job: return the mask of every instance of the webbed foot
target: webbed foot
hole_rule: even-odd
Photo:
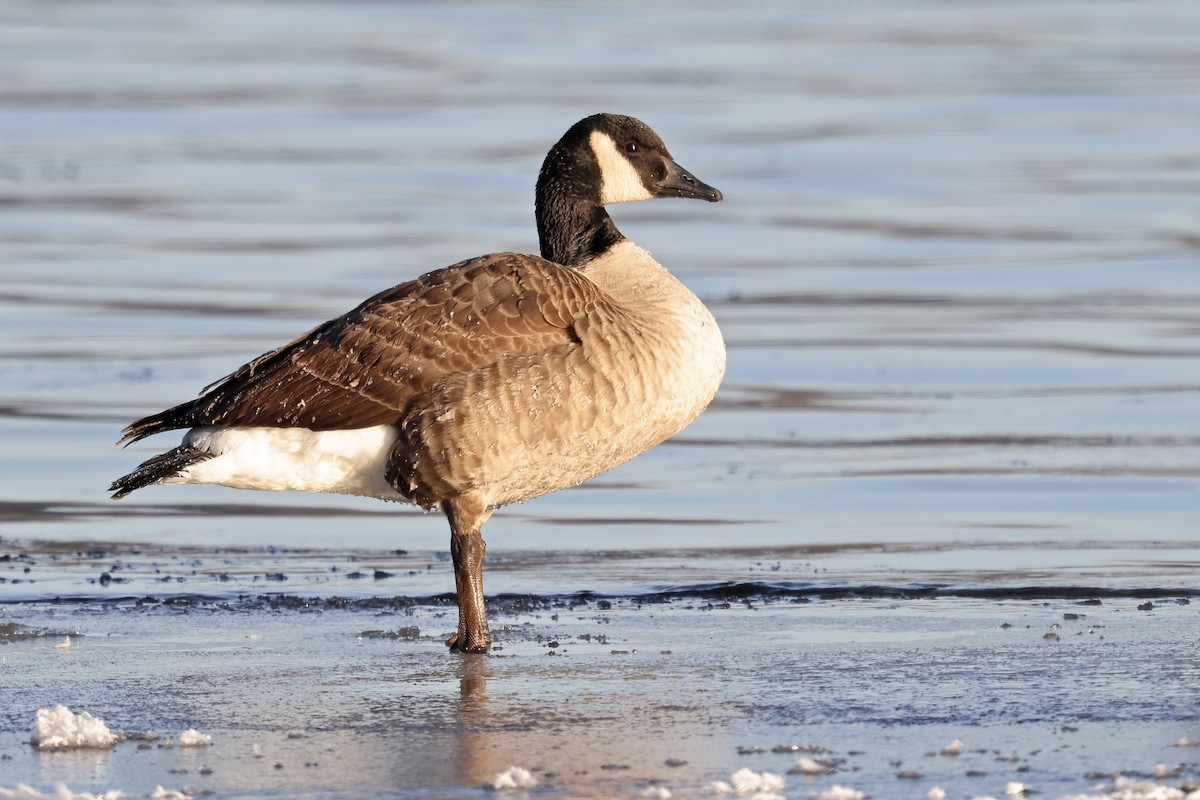
[[[484,653],[488,651],[491,643],[489,632],[485,629],[482,633],[472,636],[470,632],[461,631],[454,634],[446,640],[447,647],[453,652],[478,653]]]

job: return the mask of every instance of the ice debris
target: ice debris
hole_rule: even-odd
[[[961,753],[963,746],[963,742],[957,738],[948,743],[941,748],[941,754],[945,756],[957,756]]]
[[[928,791],[927,796],[928,800],[946,800],[946,791],[937,786],[934,786]]]
[[[492,783],[492,788],[496,791],[519,789],[530,789],[537,785],[537,781],[529,770],[511,765],[507,770],[497,775]]]
[[[189,728],[179,735],[179,745],[182,747],[201,747],[210,745],[212,742],[212,736],[201,732],[194,728]]]
[[[1017,781],[1010,781],[1006,784],[1005,793],[1005,797],[1024,797],[1029,790],[1029,787],[1024,783]]]
[[[640,797],[650,800],[670,800],[672,793],[667,788],[659,786],[654,786],[646,788],[641,794]]]
[[[1187,791],[1148,781],[1139,781],[1118,775],[1113,778],[1111,787],[1096,787],[1095,793],[1064,796],[1059,800],[1200,800],[1200,789]]]
[[[802,756],[793,768],[788,773],[810,775],[820,775],[832,771],[827,763],[823,763],[819,761],[806,756]]]
[[[78,793],[73,792],[64,783],[58,783],[52,792],[42,792],[26,784],[18,784],[14,789],[0,788],[0,799],[5,800],[122,800],[125,796],[121,791],[112,791],[96,794],[84,792]]]
[[[823,791],[817,796],[817,800],[863,800],[866,796],[864,792],[835,784],[835,785]]]
[[[192,796],[188,790],[179,791],[165,789],[162,785],[157,785],[153,793],[149,795],[150,800],[191,800]]]
[[[721,781],[716,781],[710,784],[710,789],[717,794],[732,794],[738,797],[745,797],[754,800],[782,800],[782,796],[778,793],[787,785],[781,776],[765,771],[761,773],[757,773],[747,768],[742,768],[731,774],[729,782]]]
[[[66,706],[60,704],[51,709],[37,709],[31,741],[39,749],[64,748],[98,748],[109,747],[117,741],[117,735],[110,731],[104,722],[87,712],[74,713]]]

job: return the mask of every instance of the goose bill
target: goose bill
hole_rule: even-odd
[[[704,183],[696,178],[688,171],[673,161],[667,160],[666,165],[666,175],[656,184],[656,194],[660,197],[676,197],[700,199],[712,202],[719,202],[722,198],[722,193],[717,189]]]

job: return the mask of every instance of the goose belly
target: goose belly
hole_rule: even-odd
[[[385,425],[351,430],[315,431],[304,428],[244,427],[204,427],[192,429],[185,437],[184,443],[213,454],[212,458],[194,464],[163,483],[210,483],[241,489],[343,493],[392,500],[406,499],[390,486],[385,477],[387,461],[398,434],[396,426]]]

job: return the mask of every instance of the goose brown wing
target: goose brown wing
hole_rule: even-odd
[[[470,371],[507,358],[535,355],[565,345],[578,345],[573,323],[604,302],[597,288],[578,272],[533,256],[505,253],[476,258],[433,272],[372,297],[353,310],[314,329],[285,346],[257,358],[208,388],[200,398],[134,422],[125,429],[123,441],[134,441],[165,430],[203,426],[303,427],[318,430],[359,428],[398,422],[411,400],[448,374]]]

